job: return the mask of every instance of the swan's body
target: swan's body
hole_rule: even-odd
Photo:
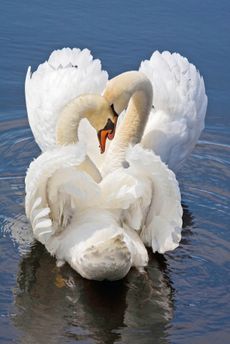
[[[76,142],[78,137],[77,130],[81,118],[86,117],[96,130],[103,128],[108,118],[112,119],[113,113],[106,100],[98,95],[86,95],[70,98],[66,106],[60,99],[58,109],[47,102],[46,95],[40,91],[40,104],[43,104],[43,108],[39,109],[39,103],[34,102],[34,107],[30,108],[31,103],[26,95],[29,116],[35,138],[45,152],[32,162],[27,172],[26,181],[26,213],[31,222],[35,238],[42,242],[50,253],[56,256],[59,261],[66,261],[84,277],[97,280],[108,279],[119,279],[126,275],[132,266],[141,267],[146,266],[148,259],[147,251],[137,233],[133,232],[128,228],[124,229],[120,221],[121,209],[112,211],[106,207],[106,200],[102,197],[103,191],[98,183],[101,179],[99,171],[87,155],[83,145]],[[46,68],[50,68],[45,64],[32,77],[32,89],[36,90],[36,81],[42,90],[44,79],[46,83]],[[62,84],[63,72],[62,68],[54,73],[58,85]],[[69,82],[72,78],[72,68],[66,61],[69,74]],[[34,117],[41,110],[40,117],[44,116],[42,120]],[[45,133],[41,130],[43,123],[48,129]],[[52,125],[56,126],[50,136],[49,129]],[[49,106],[49,116],[45,117],[45,110]],[[65,50],[59,53],[65,56]],[[28,75],[27,77],[27,90],[28,86]]]
[[[64,50],[52,54],[49,62],[41,65],[32,77],[28,71],[26,82],[26,96],[29,120],[36,140],[42,150],[53,149],[44,153],[30,165],[26,180],[26,203],[27,215],[31,221],[35,237],[46,245],[47,250],[61,261],[66,261],[84,277],[91,279],[120,279],[129,271],[131,266],[142,267],[147,264],[148,256],[143,243],[162,253],[178,246],[181,237],[182,213],[179,188],[175,176],[152,150],[160,153],[165,162],[175,169],[190,151],[201,131],[206,107],[206,99],[203,82],[194,67],[184,60],[191,73],[186,73],[175,64],[171,63],[169,75],[177,81],[179,86],[170,99],[171,89],[175,90],[174,82],[168,83],[168,75],[158,73],[159,79],[156,85],[153,77],[149,77],[153,86],[142,74],[155,73],[155,61],[167,57],[170,62],[176,57],[168,53],[153,55],[149,63],[143,62],[141,76],[149,86],[143,90],[138,89],[134,97],[134,88],[131,95],[119,92],[117,99],[110,98],[105,90],[105,98],[113,103],[116,111],[120,112],[129,104],[129,108],[138,115],[140,107],[135,108],[135,102],[144,97],[146,107],[143,111],[142,121],[132,127],[137,129],[121,141],[121,133],[125,131],[125,124],[119,135],[119,129],[114,141],[104,157],[99,155],[95,132],[85,120],[80,122],[79,139],[86,143],[86,151],[80,143],[76,146],[56,147],[55,130],[61,110],[64,105],[80,94],[81,85],[76,80],[81,80],[81,74],[94,79],[94,89],[89,89],[86,80],[83,92],[102,92],[108,76],[100,70],[100,63],[91,62],[88,51],[86,62],[82,58],[81,62],[88,74],[72,66],[75,56],[80,56],[84,52]],[[103,166],[104,179],[98,184],[99,179],[94,177],[84,165],[88,158],[97,171]],[[188,101],[183,98],[190,99],[195,110],[191,119],[185,109]],[[178,143],[187,142],[178,155],[174,147],[178,135]],[[170,129],[170,122],[173,128],[182,123],[184,124],[182,133]],[[155,90],[161,80],[163,93],[158,94]],[[151,111],[152,87],[154,109]],[[179,62],[183,59],[180,55],[176,55]],[[139,145],[134,145],[140,141],[145,150]],[[61,221],[54,221],[53,216]],[[38,95],[34,92],[39,88]],[[156,135],[156,141],[151,135]],[[193,80],[190,83],[186,78]],[[138,80],[137,87],[141,86]]]
[[[107,279],[114,280],[124,277],[132,266],[141,267],[146,266],[148,259],[147,252],[138,234],[120,226],[120,220],[121,210],[111,211],[106,208],[101,187],[86,173],[76,168],[85,160],[85,153],[82,147],[78,144],[53,149],[44,153],[31,163],[26,179],[26,210],[27,216],[31,221],[35,238],[44,244],[49,252],[61,262],[67,261],[73,268],[85,278],[99,280]],[[52,203],[51,200],[55,200],[56,209]],[[56,211],[55,217],[49,211]],[[49,201],[45,200],[48,193]]]

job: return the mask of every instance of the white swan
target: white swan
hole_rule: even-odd
[[[61,109],[48,102],[46,93],[42,93],[42,86],[46,87],[46,71],[50,72],[50,67],[46,64],[31,77],[27,78],[26,92],[30,93],[30,97],[26,96],[29,116],[35,137],[40,146],[45,152],[32,162],[28,170],[25,182],[26,186],[26,213],[31,222],[35,238],[44,244],[49,252],[57,257],[59,262],[66,261],[85,278],[100,280],[105,279],[119,279],[126,275],[132,266],[141,267],[146,266],[148,259],[147,251],[137,233],[121,226],[121,216],[122,208],[112,212],[106,205],[105,191],[98,183],[101,179],[97,168],[87,156],[85,148],[81,143],[77,143],[77,129],[81,118],[86,117],[97,130],[103,129],[108,119],[114,121],[114,113],[104,98],[98,95],[82,95],[71,100]],[[28,81],[33,83],[32,88],[35,93],[36,81],[41,88],[38,93],[40,102],[33,102],[34,106],[30,108],[32,94]],[[56,69],[52,67],[57,86],[62,85],[63,72],[62,68]],[[69,78],[71,80],[73,66],[71,67],[68,62],[66,69],[70,71]],[[129,193],[135,192],[135,186],[130,185]],[[44,109],[49,107],[48,117],[45,117]],[[55,127],[50,136],[51,121]],[[41,119],[34,118],[38,112]],[[65,55],[65,51],[61,51],[58,55]],[[49,128],[43,132],[42,127]],[[55,94],[55,82],[53,92]],[[43,106],[39,109],[39,103]],[[59,100],[59,104],[64,102]]]
[[[142,147],[153,150],[174,172],[178,171],[182,164],[190,154],[197,142],[204,127],[204,122],[207,106],[207,98],[203,79],[200,75],[195,66],[179,54],[175,53],[172,54],[167,51],[160,53],[157,51],[152,54],[150,59],[142,62],[139,69],[140,72],[144,73],[151,82],[153,91],[152,109],[148,118],[141,142]],[[114,105],[115,110],[119,113],[124,109],[129,97],[128,88],[131,87],[129,79],[123,76],[121,85],[115,90],[112,86],[114,82],[113,79],[108,82],[104,94],[110,103]],[[103,164],[106,159],[108,148],[105,154],[101,156],[98,152],[93,139],[87,143],[89,155],[101,170]],[[89,133],[92,129],[85,123],[85,128]],[[123,90],[118,97],[119,87]],[[119,121],[122,124],[123,112]],[[80,138],[84,141],[84,136]],[[110,146],[108,141],[107,146]]]
[[[127,111],[114,139],[103,158],[97,156],[96,152],[89,145],[89,156],[93,152],[92,157],[99,167],[104,177],[111,174],[113,180],[115,170],[117,180],[127,173],[135,177],[137,183],[150,179],[152,183],[140,186],[143,197],[148,194],[148,190],[152,190],[150,201],[143,203],[142,198],[134,195],[132,206],[124,211],[123,217],[128,225],[138,231],[144,243],[155,251],[163,253],[178,246],[181,236],[181,218],[182,212],[180,204],[180,196],[176,180],[166,167],[161,167],[165,174],[153,163],[157,158],[154,153],[159,154],[162,160],[167,163],[170,168],[176,172],[195,145],[204,126],[204,121],[207,105],[207,99],[203,79],[195,67],[184,58],[178,54],[163,53],[155,52],[149,61],[142,62],[139,72],[129,72],[121,74],[109,81],[103,94],[119,115],[125,108]],[[142,148],[129,148],[129,154],[126,154],[129,142],[133,145],[141,141]],[[136,164],[130,163],[128,158],[133,150]],[[159,194],[167,189],[168,194]],[[162,180],[158,179],[162,173]],[[116,198],[116,191],[112,196]],[[116,189],[120,190],[118,184]]]
[[[182,212],[180,194],[177,181],[174,175],[153,151],[147,150],[136,144],[141,141],[152,106],[152,85],[148,78],[141,72],[135,71],[124,73],[112,79],[108,84],[103,95],[114,107],[117,113],[120,113],[127,108],[125,116],[108,150],[105,162],[102,166],[102,173],[104,177],[101,184],[109,188],[109,181],[116,180],[116,188],[113,187],[112,200],[117,199],[117,194],[121,194],[122,186],[128,185],[131,181],[136,184],[139,192],[133,195],[130,205],[123,210],[123,219],[124,223],[134,230],[138,232],[145,245],[152,247],[153,251],[163,253],[177,247],[181,238],[182,216]]]
[[[27,213],[31,220],[37,238],[46,245],[47,249],[60,260],[65,260],[84,277],[92,279],[117,279],[123,277],[129,270],[131,266],[141,267],[147,264],[147,253],[137,233],[141,236],[146,245],[152,246],[153,251],[164,252],[177,247],[180,240],[182,210],[180,203],[180,194],[177,182],[174,175],[153,152],[148,151],[137,145],[127,149],[128,141],[127,139],[118,159],[108,160],[112,155],[114,144],[109,148],[110,157],[106,156],[106,165],[111,173],[104,172],[105,176],[100,184],[96,183],[89,175],[81,170],[76,171],[75,166],[81,165],[85,158],[86,153],[82,147],[78,145],[78,150],[72,146],[57,148],[40,156],[30,167],[26,180],[29,209]],[[67,86],[73,91],[71,74],[73,67],[67,58],[65,66],[60,68],[62,51],[58,55],[58,63],[50,69],[49,63],[37,70],[36,78],[27,74],[26,89],[26,97],[30,123],[37,142],[43,150],[55,146],[55,128],[60,111],[63,104],[62,94],[59,90],[59,99],[50,103],[41,89],[48,93],[47,84],[52,97],[53,93],[51,84],[58,88],[64,86],[64,94],[68,93]],[[122,111],[129,102],[131,109],[135,111],[135,99],[146,98],[145,121],[151,107],[150,82],[141,74],[145,84],[149,83],[149,90],[140,90],[132,88],[131,93],[126,92],[126,87],[118,94],[118,98],[109,98],[109,83],[104,95],[117,112]],[[82,121],[82,127],[79,133],[80,142],[96,134]],[[55,227],[49,212],[51,207],[54,213],[59,214],[61,227],[66,226],[65,230]],[[33,94],[41,82],[40,100],[30,107],[33,98]],[[131,143],[135,144],[140,141],[144,126],[144,122],[135,127],[139,135]],[[42,204],[44,197],[48,194],[50,208]],[[96,159],[89,144],[87,151],[92,159]],[[65,96],[65,103],[75,96],[76,89],[71,96]],[[50,77],[45,78],[47,69],[51,72]],[[92,142],[97,148],[97,143],[93,139],[85,143]],[[56,79],[56,83],[48,82],[51,78]],[[62,69],[69,70],[69,74],[65,74]],[[63,84],[63,75],[69,75],[65,80]],[[140,80],[137,80],[137,87],[140,88]],[[119,142],[119,134],[115,142]],[[124,160],[124,166],[119,167]],[[121,89],[117,83],[116,88]],[[62,103],[61,107],[56,105]]]
[[[137,234],[128,228],[124,229],[119,226],[121,215],[117,212],[112,212],[105,209],[106,201],[101,193],[100,187],[97,183],[100,179],[100,175],[96,168],[87,156],[81,144],[71,145],[76,143],[77,126],[80,120],[80,115],[88,118],[92,125],[98,129],[103,128],[108,118],[113,119],[113,112],[103,97],[96,95],[85,95],[72,100],[62,111],[59,117],[56,130],[57,143],[61,145],[40,155],[29,167],[26,178],[26,213],[32,224],[34,236],[45,245],[48,251],[57,257],[58,261],[66,261],[84,277],[91,279],[119,279],[126,275],[131,266],[141,267],[147,265],[147,253],[142,242]]]
[[[196,68],[184,58],[178,54],[163,53],[155,52],[149,61],[142,62],[139,72],[129,72],[121,74],[109,81],[103,94],[119,115],[124,109],[128,109],[114,139],[103,158],[99,157],[94,149],[92,157],[99,167],[103,176],[111,176],[111,179],[121,179],[128,174],[135,178],[137,184],[143,182],[139,196],[134,195],[132,205],[123,212],[123,217],[128,225],[139,232],[140,236],[145,244],[152,247],[153,251],[164,252],[176,248],[181,237],[181,218],[182,212],[180,204],[180,195],[175,178],[163,164],[161,170],[156,163],[156,157],[153,152],[157,153],[174,171],[178,169],[194,147],[204,126],[204,121],[207,105],[207,99],[203,80]],[[144,149],[133,147],[126,154],[129,143],[134,144],[140,142]],[[135,156],[135,162],[130,163],[129,157],[132,152]],[[143,200],[151,189],[149,199],[145,204]],[[120,193],[122,183],[116,185]],[[89,155],[93,147],[89,145]],[[116,199],[116,189],[112,197]],[[106,181],[108,177],[103,179],[102,184]]]

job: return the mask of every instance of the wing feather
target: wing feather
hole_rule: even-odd
[[[77,145],[58,147],[51,150],[47,151],[42,154],[30,164],[25,180],[26,190],[26,197],[25,202],[26,214],[31,222],[35,238],[44,243],[55,233],[66,228],[72,216],[76,214],[83,207],[92,207],[99,198],[99,191],[98,186],[90,176],[78,168],[85,159],[85,150],[81,144]]]
[[[143,147],[153,150],[156,154],[160,155],[162,160],[172,169],[176,171],[187,157],[194,147],[204,127],[204,122],[207,106],[207,97],[205,93],[204,81],[194,65],[188,62],[188,60],[177,53],[172,54],[167,51],[160,53],[156,50],[151,57],[150,60],[146,60],[141,63],[139,70],[146,74],[152,83],[153,89],[153,108],[149,117],[142,140]]]
[[[84,93],[96,93],[101,94],[107,82],[108,78],[107,72],[101,70],[101,64],[99,59],[94,60],[89,50],[85,49],[81,50],[76,48],[72,49],[68,48],[63,48],[52,53],[47,61],[39,65],[36,71],[32,73],[30,66],[28,69],[25,82],[25,93],[27,110],[29,122],[36,141],[43,152],[44,151],[55,146],[55,133],[57,118],[62,108],[72,99]]]
[[[120,219],[127,226],[138,232],[143,242],[147,246],[152,247],[153,252],[163,253],[169,250],[175,249],[179,244],[181,238],[182,222],[182,215],[181,198],[178,183],[174,174],[161,160],[159,156],[157,156],[151,151],[144,149],[139,145],[129,148],[126,154],[127,168],[121,168],[107,175],[101,183],[102,194],[106,200],[105,207],[115,210],[121,209]]]

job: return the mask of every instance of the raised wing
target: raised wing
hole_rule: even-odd
[[[152,83],[153,89],[153,107],[144,134],[142,141],[143,147],[153,150],[172,169],[176,171],[187,157],[194,147],[204,127],[204,122],[207,106],[207,98],[203,79],[193,64],[189,63],[187,59],[176,53],[171,54],[167,51],[160,53],[157,51],[153,53],[150,59],[142,62],[139,69],[149,78]]]
[[[108,79],[107,72],[101,70],[101,64],[100,60],[94,60],[89,50],[85,49],[81,50],[76,48],[72,49],[68,48],[54,51],[46,62],[42,63],[35,72],[31,73],[31,67],[28,68],[25,83],[25,94],[28,117],[32,132],[39,147],[44,151],[55,146],[55,132],[57,119],[61,110],[69,101],[78,96],[85,93],[96,93],[101,94],[105,86]]]

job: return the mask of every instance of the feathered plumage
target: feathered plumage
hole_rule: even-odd
[[[35,238],[42,242],[50,253],[56,256],[58,261],[66,261],[85,278],[101,280],[106,279],[112,280],[124,277],[132,266],[140,268],[147,264],[148,256],[144,244],[152,247],[153,251],[163,253],[177,247],[181,238],[182,212],[179,187],[174,174],[167,166],[174,170],[178,168],[193,148],[203,128],[207,102],[203,80],[194,66],[178,54],[163,53],[155,52],[150,59],[141,63],[140,69],[151,81],[153,89],[153,106],[140,144],[128,148],[124,153],[124,158],[121,166],[105,176],[100,183],[96,183],[80,166],[88,154],[99,169],[106,160],[106,155],[100,155],[95,131],[85,119],[81,121],[79,129],[79,143],[65,147],[56,146],[55,137],[56,124],[61,110],[68,102],[77,96],[86,93],[101,93],[105,89],[108,78],[107,73],[101,70],[100,60],[93,60],[89,50],[72,49],[66,48],[52,53],[47,62],[41,64],[32,75],[30,67],[27,73],[25,86],[28,117],[35,139],[43,152],[29,167],[26,178],[26,213],[31,222]]]

